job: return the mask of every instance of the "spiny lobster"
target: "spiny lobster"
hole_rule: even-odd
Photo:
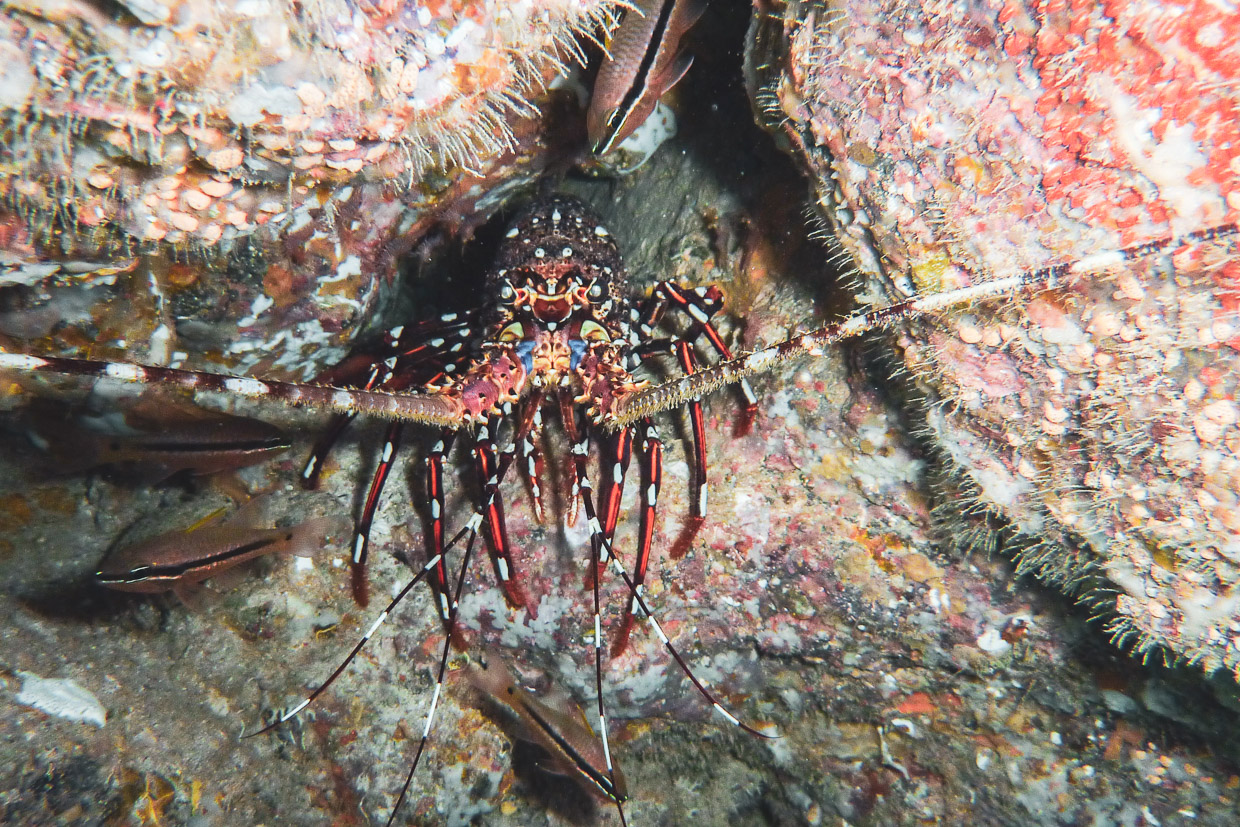
[[[1051,289],[1069,275],[1086,273],[1173,248],[1174,244],[1206,241],[1237,232],[1231,225],[991,281],[935,295],[917,297],[814,330],[734,359],[711,321],[723,304],[716,287],[688,291],[668,282],[659,283],[647,301],[634,305],[624,292],[625,274],[612,236],[582,204],[562,196],[536,201],[509,229],[488,279],[494,306],[391,332],[381,351],[351,359],[325,377],[337,386],[293,384],[155,367],[0,352],[0,368],[67,373],[222,392],[335,410],[341,416],[316,448],[304,478],[312,484],[332,443],[353,416],[363,412],[391,418],[383,453],[354,541],[354,589],[359,600],[365,600],[364,566],[370,519],[407,421],[439,428],[441,436],[427,454],[426,486],[430,525],[425,562],[418,574],[393,600],[332,676],[307,699],[279,717],[281,723],[299,713],[341,673],[399,601],[423,576],[431,582],[443,623],[453,632],[464,573],[477,531],[482,530],[507,601],[515,607],[527,601],[512,562],[499,484],[515,461],[527,476],[539,511],[542,460],[536,443],[544,406],[557,410],[572,446],[571,479],[590,528],[598,716],[609,776],[615,791],[602,698],[603,639],[598,588],[601,569],[609,565],[625,583],[632,598],[615,645],[622,650],[634,617],[643,617],[704,696],[729,720],[761,736],[726,710],[690,671],[660,626],[643,594],[662,470],[662,443],[651,419],[658,412],[688,406],[694,447],[689,533],[704,520],[706,475],[701,398],[725,385],[737,383],[804,354],[816,354],[837,341],[913,316],[1024,289]],[[445,523],[444,460],[459,431],[472,432],[474,468],[482,494],[481,507],[454,537]],[[612,546],[626,471],[637,439],[641,470],[641,521],[637,558],[631,575]],[[646,359],[673,354],[685,375],[650,386],[634,376]],[[445,643],[434,696],[414,762],[401,793],[402,801],[425,745],[450,651]],[[469,537],[456,590],[451,589],[446,554],[465,534]],[[682,311],[689,321],[683,333],[659,338],[654,329],[670,309]],[[588,460],[590,437],[602,443],[599,497],[594,496]],[[699,370],[693,344],[703,335],[722,360]],[[611,794],[623,820],[621,797]],[[749,411],[757,403],[746,390]]]

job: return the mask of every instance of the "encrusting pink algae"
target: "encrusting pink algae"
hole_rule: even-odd
[[[1215,5],[1188,1],[1151,3],[850,3],[837,9],[811,4],[790,5],[776,40],[787,50],[767,86],[767,118],[791,139],[814,180],[819,203],[856,265],[863,303],[881,303],[914,291],[937,291],[1240,220],[1240,130],[1234,91],[1240,75],[1240,15]],[[1107,619],[1113,637],[1240,675],[1240,605],[1232,595],[1240,581],[1240,265],[1233,241],[1224,239],[1106,268],[1032,300],[992,303],[907,327],[898,342],[904,365],[930,395],[929,434],[956,468],[966,501],[1002,516],[1020,535],[1019,565],[1079,594]]]

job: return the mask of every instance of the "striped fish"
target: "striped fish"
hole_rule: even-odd
[[[484,666],[470,666],[466,673],[471,683],[517,715],[522,725],[524,738],[543,748],[551,757],[553,769],[576,780],[588,791],[605,800],[621,803],[628,799],[626,782],[619,768],[614,766],[609,770],[607,756],[600,738],[590,729],[580,708],[570,702],[562,709],[552,708],[518,685],[509,670],[494,651],[488,651]]]
[[[608,44],[608,52],[598,72],[587,117],[587,131],[592,151],[597,155],[604,155],[621,143],[650,115],[659,99],[683,77],[692,63],[692,56],[679,54],[679,41],[705,10],[705,0],[634,0]]]
[[[95,582],[112,589],[150,594],[172,591],[184,599],[191,596],[200,582],[261,556],[276,553],[310,556],[323,545],[323,536],[331,530],[332,522],[327,518],[310,519],[288,528],[263,528],[255,524],[260,497],[250,501],[226,521],[213,516],[188,528],[169,531],[142,542],[112,551],[103,559],[95,576]]]

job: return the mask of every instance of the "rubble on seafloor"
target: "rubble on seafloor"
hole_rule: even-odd
[[[1234,10],[1193,2],[1081,4],[976,3],[917,6],[879,0],[859,3],[790,3],[783,19],[762,18],[749,60],[771,66],[759,81],[766,119],[790,142],[812,176],[821,208],[856,264],[862,302],[882,304],[911,290],[933,291],[1240,220],[1240,134],[1235,89],[1240,80],[1240,18]],[[928,433],[961,472],[957,481],[964,511],[999,513],[1020,536],[1019,567],[1075,593],[1106,617],[1113,638],[1240,675],[1240,469],[1240,264],[1232,237],[1082,276],[1051,294],[1014,302],[994,302],[907,326],[898,342],[904,365],[932,397]]]
[[[942,548],[932,509],[943,495],[926,478],[937,455],[924,449],[895,401],[902,391],[887,379],[889,343],[880,338],[759,379],[760,415],[750,436],[735,436],[736,401],[726,393],[708,402],[709,518],[688,556],[676,562],[666,556],[688,511],[687,424],[678,416],[659,417],[668,452],[648,595],[667,634],[728,707],[750,723],[778,728],[780,739],[760,742],[713,715],[645,627],[636,629],[630,653],[605,664],[604,685],[615,757],[630,781],[630,824],[775,825],[887,825],[1232,824],[1240,798],[1233,686],[1209,687],[1197,673],[1143,665],[1115,649],[1070,604],[1017,574],[1002,556]],[[411,432],[372,531],[372,607],[360,610],[348,595],[348,535],[334,537],[318,558],[261,561],[254,574],[196,614],[173,602],[97,591],[84,583],[107,547],[140,532],[191,523],[224,502],[210,486],[154,486],[101,474],[64,478],[14,432],[0,438],[0,613],[7,632],[0,693],[0,821],[57,824],[371,824],[385,821],[416,749],[443,637],[424,589],[391,618],[344,677],[303,714],[274,733],[249,739],[267,711],[297,703],[327,675],[411,572],[398,558],[421,559],[419,440]],[[751,129],[743,97],[723,80],[737,70],[737,46],[709,18],[700,26],[697,65],[680,92],[682,134],[630,180],[566,185],[593,202],[622,246],[638,295],[659,278],[724,285],[739,324],[724,324],[727,340],[742,347],[773,341],[843,303],[822,263],[830,254],[806,235],[803,185]],[[539,692],[558,688],[593,710],[592,598],[585,586],[586,527],[533,522],[523,485],[505,486],[510,537],[534,611],[507,610],[486,561],[477,560],[462,604],[472,642],[500,645]],[[456,656],[427,752],[397,824],[617,824],[614,809],[575,798],[561,783],[532,769],[502,721],[456,677]],[[290,520],[356,513],[374,465],[382,428],[358,428],[331,460],[321,493],[295,490],[300,461],[327,418],[223,400],[246,413],[280,419],[302,442],[277,462],[241,472],[252,489],[275,485],[274,506]],[[26,676],[72,682],[106,711],[104,727],[56,716],[20,702]],[[465,300],[475,287],[450,258],[427,276],[447,299]],[[449,523],[466,521],[472,471],[458,454],[450,487]],[[636,468],[630,474],[617,551],[631,561],[637,528]],[[609,629],[629,597],[611,581],[605,593]],[[568,448],[554,437],[546,446],[554,477]],[[547,487],[567,499],[563,470]]]
[[[0,334],[35,342],[46,349],[112,357],[149,350],[143,357],[163,364],[205,354],[235,370],[308,376],[339,359],[362,327],[386,306],[399,254],[436,230],[458,235],[497,207],[508,187],[531,181],[550,164],[564,164],[571,124],[547,131],[546,110],[579,108],[574,92],[547,93],[546,86],[584,56],[577,39],[614,23],[616,3],[591,0],[452,2],[197,2],[124,2],[103,10],[91,2],[8,3],[0,13],[0,265],[0,286],[24,286],[21,304],[0,315]],[[74,320],[45,341],[55,322]]]

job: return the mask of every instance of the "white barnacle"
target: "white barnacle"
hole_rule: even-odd
[[[35,370],[48,364],[46,360],[37,357],[20,354],[13,354],[0,352],[0,368],[9,368],[19,370]]]
[[[535,249],[534,254],[536,258],[544,258],[546,254],[545,249],[541,247]]]
[[[605,238],[609,236],[609,231],[604,227],[599,225],[594,228],[594,233],[597,237],[601,238]]]
[[[227,391],[244,396],[263,396],[268,394],[270,389],[266,383],[253,379],[233,377],[224,381],[224,387]]]
[[[1086,274],[1117,266],[1125,262],[1128,257],[1123,251],[1112,250],[1089,255],[1072,264],[1070,268],[1071,272],[1078,274]]]
[[[105,375],[109,377],[125,381],[134,382],[140,381],[143,377],[145,373],[144,369],[138,366],[119,363],[109,363],[104,370]]]
[[[571,257],[573,255],[573,251],[571,247],[566,246],[562,249],[561,254],[562,257],[567,258]]]
[[[745,360],[745,368],[759,372],[769,367],[778,357],[779,352],[777,348],[772,347],[750,354]]]
[[[519,233],[518,228],[514,226],[508,230],[506,234],[506,238],[515,238]]]

